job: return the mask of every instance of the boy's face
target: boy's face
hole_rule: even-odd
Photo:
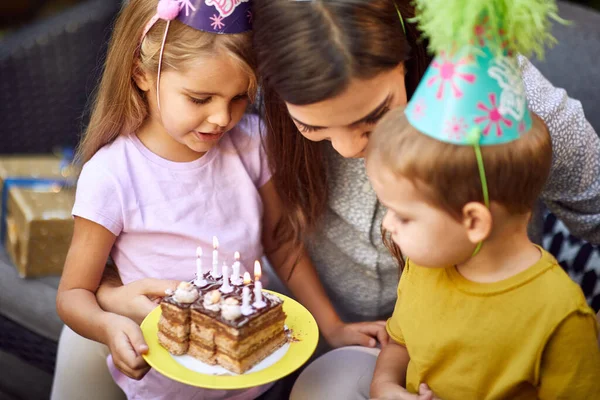
[[[416,185],[406,178],[394,176],[389,170],[375,163],[367,163],[369,177],[373,187],[380,200],[388,209],[387,213],[383,221],[383,226],[392,236],[393,241],[399,246],[405,256],[410,258],[412,262],[425,267],[446,267],[459,264],[469,259],[474,250],[474,246],[467,236],[467,228],[445,211],[433,205]]]

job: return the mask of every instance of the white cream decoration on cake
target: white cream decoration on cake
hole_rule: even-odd
[[[221,306],[221,314],[223,318],[230,321],[234,321],[242,315],[242,311],[238,300],[234,298],[230,297],[230,298],[225,299]]]
[[[221,309],[220,303],[221,299],[221,294],[219,290],[213,290],[209,292],[204,296],[204,298],[203,305],[205,309],[212,311],[217,312]]]
[[[186,304],[192,303],[198,299],[199,295],[197,288],[192,284],[188,282],[181,282],[178,286],[173,295],[173,299],[179,303]]]

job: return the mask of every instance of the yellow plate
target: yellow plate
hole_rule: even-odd
[[[298,341],[292,341],[288,350],[284,356],[274,364],[259,371],[246,374],[221,376],[203,374],[189,369],[178,363],[159,343],[157,337],[158,323],[161,312],[160,306],[153,310],[142,322],[141,327],[149,350],[147,354],[143,356],[149,365],[160,373],[176,381],[198,387],[213,389],[240,389],[262,385],[282,378],[293,372],[304,364],[315,350],[319,336],[318,328],[315,320],[308,310],[295,300],[281,294],[265,290],[283,299],[283,309],[287,316],[285,323],[292,332],[292,336]]]

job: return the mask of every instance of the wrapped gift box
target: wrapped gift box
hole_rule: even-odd
[[[7,231],[5,243],[8,253],[16,266],[21,277],[36,277],[48,275],[60,275],[63,268],[73,232],[73,219],[71,213],[74,204],[75,194],[73,189],[57,187],[30,189],[14,187],[9,189],[6,219]]]
[[[62,270],[72,235],[73,221],[71,214],[74,201],[74,192],[73,185],[76,181],[77,171],[60,157],[48,155],[49,156],[13,156],[0,158],[0,187],[1,191],[0,204],[1,209],[0,230],[0,238],[5,244],[7,251],[22,277],[31,277],[49,275],[59,275]]]

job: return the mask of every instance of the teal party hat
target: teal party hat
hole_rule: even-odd
[[[545,44],[555,41],[549,33],[550,18],[559,21],[556,4],[551,0],[416,0],[417,20],[421,29],[430,42],[429,50],[436,54],[405,110],[409,122],[421,132],[438,140],[459,145],[492,145],[506,143],[517,139],[531,128],[532,122],[516,55],[535,52],[541,59]]]

